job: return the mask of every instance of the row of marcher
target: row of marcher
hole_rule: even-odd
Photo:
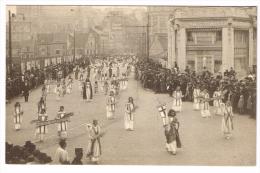
[[[51,124],[57,124],[58,137],[65,140],[68,136],[68,120],[73,114],[66,113],[64,106],[61,105],[54,120],[49,120],[47,113],[47,97],[53,88],[50,86],[54,86],[54,93],[57,94],[56,100],[60,101],[67,94],[72,93],[73,84],[78,83],[79,87],[79,92],[81,93],[83,100],[88,102],[93,100],[93,95],[97,96],[99,92],[103,92],[105,96],[108,94],[106,103],[107,119],[115,119],[116,103],[117,105],[116,98],[119,94],[120,90],[125,90],[127,87],[127,77],[129,74],[129,68],[120,68],[120,75],[101,75],[100,78],[91,76],[96,76],[97,69],[101,70],[102,74],[109,74],[109,70],[112,66],[118,66],[119,62],[115,62],[111,63],[104,63],[102,67],[95,63],[90,66],[83,67],[75,65],[74,71],[74,82],[70,74],[68,78],[58,77],[55,81],[53,80],[46,79],[42,89],[42,94],[37,106],[38,112],[37,118],[31,122],[36,124],[35,136],[38,141],[42,142],[46,139],[46,135],[48,132],[48,126]],[[88,147],[87,154],[92,163],[97,163],[101,154],[101,146],[100,139],[103,135],[96,119],[92,124],[87,124],[87,129],[89,133],[89,137],[90,141]],[[125,107],[125,130],[133,130],[133,118],[135,106],[132,97],[129,97],[128,101]],[[22,118],[24,113],[21,104],[17,102],[14,108],[14,125],[16,131],[21,129]],[[57,151],[59,159],[57,160],[62,164],[69,164],[68,159],[63,157],[65,152],[63,143]],[[94,95],[92,91],[92,82],[95,81],[94,88]],[[82,69],[80,74],[76,72],[76,68]],[[108,69],[107,72],[103,69]],[[89,68],[91,70],[84,70]],[[111,62],[111,60],[107,61]]]

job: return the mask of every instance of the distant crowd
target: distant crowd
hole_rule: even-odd
[[[200,73],[190,70],[187,66],[184,72],[180,72],[178,65],[175,62],[175,66],[172,70],[164,68],[158,63],[154,61],[150,60],[142,60],[136,63],[135,78],[141,82],[143,87],[152,90],[156,93],[168,93],[170,96],[174,90],[179,86],[184,96],[182,99],[184,101],[193,101],[193,89],[198,86],[202,90],[207,89],[211,99],[214,93],[218,88],[225,93],[223,101],[225,102],[230,99],[234,112],[241,114],[249,114],[255,118],[256,116],[256,74],[252,73],[240,80],[237,79],[235,69],[234,71],[232,67],[230,70],[226,70],[223,75],[220,73],[214,75],[205,69]],[[210,105],[213,105],[213,101],[210,101]]]

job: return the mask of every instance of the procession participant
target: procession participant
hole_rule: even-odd
[[[22,119],[23,111],[21,106],[19,102],[16,102],[14,106],[14,126],[15,130],[20,130],[21,128]]]
[[[244,95],[241,94],[239,98],[238,104],[239,114],[243,114],[244,112],[244,104],[245,100],[244,99]]]
[[[61,99],[60,98],[62,95],[62,87],[60,83],[57,83],[56,88],[55,86],[56,99],[57,101]]]
[[[107,118],[110,119],[114,119],[115,117],[114,118],[115,114],[115,103],[116,101],[114,96],[114,92],[112,91],[110,91],[110,93],[107,99],[106,106],[107,114]]]
[[[105,81],[103,85],[103,89],[106,96],[109,90],[109,85],[107,81]]]
[[[79,66],[78,65],[74,68],[73,72],[74,71],[75,78],[77,81],[78,77],[79,71]]]
[[[75,157],[71,164],[74,165],[83,165],[82,161],[81,160],[83,156],[83,149],[81,148],[75,148]]]
[[[45,85],[43,85],[42,90],[42,97],[45,103],[46,103],[47,93],[47,89]]]
[[[65,139],[66,137],[67,139],[67,121],[62,121],[58,123],[58,136]],[[61,119],[65,117],[66,112],[64,110],[64,106],[60,106],[60,110],[58,111],[56,119]]]
[[[81,66],[80,71],[79,75],[80,73],[79,81],[83,81],[84,73],[84,71],[82,67]]]
[[[46,90],[48,94],[50,91],[50,81],[51,80],[47,79],[44,81],[44,85],[46,86]]]
[[[64,97],[66,93],[66,86],[65,77],[62,81],[62,86],[61,84],[62,88],[62,97]]]
[[[172,109],[176,111],[177,112],[181,112],[182,108],[182,97],[183,97],[182,93],[180,89],[180,86],[176,87],[178,88],[173,92],[173,104]]]
[[[221,99],[222,94],[220,89],[219,86],[215,92],[214,91],[213,97],[214,101],[213,99],[213,106],[214,106],[216,110],[215,111],[215,115],[221,115],[222,113],[222,111],[220,105],[222,102],[222,97]]]
[[[95,81],[94,88],[94,93],[97,94],[98,92],[98,83],[99,82]]]
[[[206,116],[206,118],[211,116],[209,109],[209,99],[210,101],[209,95],[207,89],[205,89],[203,90],[202,105],[201,111],[201,115],[204,119]]]
[[[131,97],[128,98],[128,103],[126,104],[125,111],[125,116],[124,120],[125,124],[124,122],[125,128],[126,130],[130,130],[133,131],[134,129],[133,125],[134,123],[134,112],[133,114],[135,106],[134,105],[133,98]]]
[[[176,125],[180,126],[179,125],[178,120],[177,122],[173,122],[173,120],[171,123],[167,124],[163,127],[165,127],[166,145],[166,149],[170,154],[175,155],[177,154],[177,130],[175,126]]]
[[[24,83],[23,90],[22,90],[24,98],[25,98],[25,102],[28,102],[30,88],[29,87],[28,81],[25,81]]]
[[[90,80],[87,78],[85,82],[86,84],[86,92],[85,90],[86,94],[86,101],[91,101],[91,100],[93,97],[92,86]]]
[[[46,103],[43,98],[44,97],[41,97],[39,102],[38,103],[38,113],[40,113],[43,109],[46,110],[47,109],[46,104]]]
[[[67,85],[67,89],[66,93],[70,94],[72,91],[72,86],[73,80],[71,76],[69,76]]]
[[[200,108],[200,98],[199,100],[200,94],[200,90],[196,84],[195,87],[193,91],[193,109],[195,110],[199,110]]]
[[[38,138],[40,142],[43,142],[45,134],[48,133],[47,125],[40,125],[36,127],[36,130],[35,134],[36,138]],[[41,111],[38,115],[38,120],[39,122],[43,122],[47,121],[48,117],[45,109],[41,109]]]
[[[126,90],[128,85],[128,82],[126,74],[124,74],[123,79],[123,90]]]
[[[222,113],[223,113],[222,124],[222,131],[226,139],[230,139],[231,135],[232,136],[231,132],[233,129],[233,113],[231,103],[232,102],[228,101],[225,103],[227,104],[221,103]]]
[[[99,127],[98,122],[97,120],[93,120],[93,124],[91,125],[87,125],[87,130],[89,133],[89,141],[87,149],[87,156],[93,164],[98,164],[99,160],[100,160],[101,152],[101,145],[100,138],[101,138],[103,134],[102,134],[100,126]]]
[[[57,162],[64,165],[64,164],[68,164],[70,163],[69,160],[69,156],[67,151],[66,150],[67,144],[65,140],[63,139],[61,139],[59,143],[59,147],[57,149],[55,154],[55,158],[56,162]]]

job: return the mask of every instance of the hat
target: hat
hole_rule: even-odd
[[[75,148],[75,155],[83,154],[83,148]]]
[[[168,117],[172,117],[176,116],[176,111],[172,109],[170,109],[168,113]]]

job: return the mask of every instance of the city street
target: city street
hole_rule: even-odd
[[[78,81],[74,80],[72,94],[66,96],[59,101],[56,101],[56,94],[50,93],[47,97],[47,109],[48,119],[54,119],[60,106],[63,105],[66,112],[75,112],[68,125],[68,129],[67,150],[72,161],[74,157],[74,148],[82,147],[84,151],[83,163],[87,165],[86,152],[88,141],[88,135],[84,123],[92,123],[93,118],[99,120],[102,130],[106,132],[103,138],[101,138],[102,148],[102,154],[100,164],[105,165],[172,165],[184,165],[231,166],[235,165],[244,166],[251,166],[256,164],[256,120],[252,119],[247,116],[235,115],[233,137],[229,140],[225,140],[221,131],[221,116],[213,116],[210,118],[202,118],[200,112],[192,110],[192,102],[183,102],[183,112],[177,114],[177,117],[180,122],[180,128],[179,132],[182,143],[182,147],[175,156],[168,154],[165,149],[165,142],[164,129],[157,108],[159,102],[167,102],[167,108],[171,107],[171,98],[166,94],[155,94],[149,90],[144,90],[138,82],[133,79],[133,74],[130,75],[127,90],[121,91],[116,108],[116,120],[107,120],[105,107],[106,97],[102,92],[94,95],[92,102],[84,102],[78,88]],[[6,141],[10,142],[14,144],[22,145],[28,140],[35,141],[34,135],[35,125],[30,123],[32,120],[37,118],[37,104],[40,98],[41,92],[41,88],[33,90],[30,94],[29,102],[25,103],[22,97],[11,100],[11,103],[6,105]],[[48,126],[48,133],[43,143],[37,143],[37,147],[42,151],[54,158],[55,152],[58,146],[57,125],[53,124]],[[124,130],[124,114],[125,104],[129,96],[132,96],[137,107],[135,114],[134,131],[128,131]],[[13,112],[15,101],[20,101],[24,112],[22,127],[21,131],[15,131],[13,127]],[[53,161],[52,164],[57,164]]]

